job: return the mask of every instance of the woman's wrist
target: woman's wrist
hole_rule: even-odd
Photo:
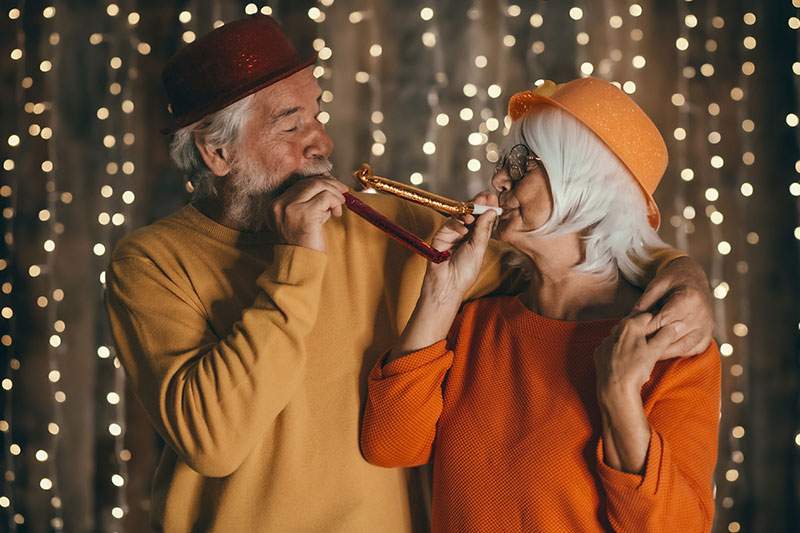
[[[460,307],[464,297],[464,292],[454,286],[453,280],[441,279],[449,274],[435,274],[431,271],[430,266],[424,277],[420,295],[420,301],[432,307],[438,307],[444,310]]]
[[[644,410],[640,391],[633,391],[628,387],[598,391],[602,423],[603,451],[603,460],[605,464],[614,469],[635,474],[641,474],[644,468],[650,435],[650,427]]]
[[[606,383],[598,385],[598,398],[601,408],[608,413],[616,412],[620,410],[625,410],[633,406],[641,405],[641,395],[640,388],[632,384],[623,382],[615,382],[613,383]]]
[[[400,337],[386,360],[387,363],[402,356],[432,345],[446,338],[459,309],[459,305],[448,302],[444,303],[427,299],[421,295],[409,321]]]

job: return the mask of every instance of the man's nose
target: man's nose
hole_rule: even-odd
[[[304,150],[304,156],[309,159],[316,158],[328,158],[332,153],[334,145],[333,141],[327,133],[321,123],[315,123],[314,129],[307,145]]]

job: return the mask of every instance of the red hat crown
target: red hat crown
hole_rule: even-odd
[[[164,132],[175,131],[293,74],[314,63],[317,57],[302,58],[276,21],[271,17],[264,15],[254,15],[222,26],[181,49],[169,60],[162,74],[162,78],[170,104],[172,123]]]

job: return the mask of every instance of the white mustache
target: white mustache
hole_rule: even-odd
[[[333,165],[329,159],[325,158],[311,164],[304,168],[299,171],[299,174],[303,176],[309,176],[329,174],[333,170]]]

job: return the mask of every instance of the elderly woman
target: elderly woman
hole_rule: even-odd
[[[660,214],[651,196],[666,167],[666,147],[655,126],[626,94],[605,81],[589,78],[514,95],[509,109],[513,120],[504,154],[491,181],[498,196],[484,194],[479,202],[498,202],[504,211],[497,221],[491,212],[474,220],[448,221],[435,237],[434,246],[454,253],[448,262],[429,265],[415,310],[396,347],[372,369],[361,439],[362,452],[369,461],[382,466],[415,466],[433,460],[433,531],[710,531],[713,517],[712,478],[716,457],[721,367],[715,343],[695,357],[666,357],[666,347],[682,332],[653,323],[652,314],[631,312],[643,285],[643,272],[666,245],[656,234]],[[487,297],[458,307],[477,274],[494,222],[497,239],[516,247],[518,265],[528,273],[527,289],[516,297]]]

